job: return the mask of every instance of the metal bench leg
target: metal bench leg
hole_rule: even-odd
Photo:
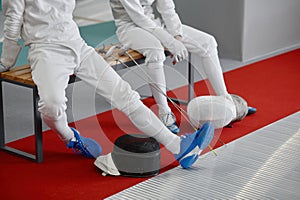
[[[188,99],[187,101],[178,99],[176,98],[171,98],[171,100],[177,103],[186,104],[188,104],[190,100],[194,98],[194,68],[192,64],[191,63],[191,53],[189,53],[188,64],[188,70],[187,74],[188,78]]]
[[[38,110],[38,103],[39,99],[38,92],[36,87],[34,87],[33,90],[33,104],[34,124],[35,140],[36,154],[35,158],[36,162],[43,162],[43,145],[42,124],[42,120],[40,114]]]
[[[38,104],[38,99],[39,99],[36,87],[32,88],[33,90],[33,102],[34,114],[33,112],[34,118],[34,122],[35,142],[35,155],[26,152],[7,146],[6,147],[5,138],[5,128],[4,117],[3,86],[3,81],[1,78],[0,83],[0,149],[4,150],[5,151],[22,157],[28,159],[38,162],[42,162],[43,160],[43,155],[42,134],[42,121],[40,115],[37,108]]]
[[[188,68],[188,102],[194,98],[194,67],[192,66],[191,59],[191,53],[189,53]]]

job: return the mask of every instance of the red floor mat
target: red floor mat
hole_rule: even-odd
[[[5,200],[16,199],[102,199],[120,191],[144,180],[140,178],[113,177],[109,176],[103,177],[93,164],[94,160],[84,158],[74,154],[69,150],[65,148],[63,143],[50,131],[44,132],[44,146],[45,160],[42,164],[37,164],[9,154],[1,151],[0,156],[1,163],[0,166],[0,198]],[[228,142],[240,137],[282,118],[300,110],[300,49],[287,53],[262,61],[231,71],[225,74],[225,79],[230,92],[231,93],[239,94],[247,100],[249,104],[256,107],[258,111],[256,114],[247,117],[242,121],[234,124],[232,128],[225,128],[216,132],[224,142]],[[114,110],[107,112],[82,120],[76,122],[75,126],[80,130],[83,135],[95,138],[104,147],[104,153],[110,152],[112,148],[112,141],[124,133],[140,133],[122,113]],[[33,137],[30,137],[11,144],[29,152],[34,152]],[[161,165],[165,167],[162,171],[174,167],[178,163],[174,162],[172,155],[164,150],[162,152],[162,161]],[[197,95],[203,94],[207,94],[206,83],[200,82],[195,86]],[[191,132],[192,130],[184,119],[180,119],[179,113],[175,113],[177,117],[181,120],[180,125],[182,132]],[[174,93],[185,96],[186,88],[178,88]],[[145,104],[150,107],[154,104],[153,99],[145,99]],[[222,144],[214,142],[216,148]]]

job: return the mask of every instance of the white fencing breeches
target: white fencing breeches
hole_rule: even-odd
[[[222,71],[217,53],[217,44],[213,36],[185,25],[183,25],[183,36],[182,41],[190,53],[192,53],[192,63],[195,68],[203,77],[208,79],[216,95],[224,95],[228,94],[225,84]],[[126,32],[116,32],[121,43],[128,46],[128,47],[138,51],[146,57],[147,72],[152,80],[152,82],[156,82],[158,88],[166,88],[165,74],[163,72],[163,62],[165,59],[164,48],[158,39],[149,32],[141,28],[133,26],[130,26]],[[152,88],[154,98],[155,98],[157,104],[161,107],[165,106],[164,110],[170,110],[166,102],[166,98],[163,94],[155,92]],[[161,89],[164,93],[166,89]]]
[[[213,36],[206,33],[185,25],[183,25],[183,32],[184,30],[182,41],[190,53],[192,53],[192,57],[191,64],[194,66],[198,73],[200,73],[202,77],[208,79],[216,95],[226,95],[228,94],[224,79],[223,74],[218,55],[217,46],[217,42]]]
[[[137,27],[133,27],[126,32],[122,33],[118,33],[118,37],[121,43],[131,48],[136,50],[145,56],[146,60],[145,61],[145,71],[151,91],[156,102],[159,108],[159,114],[167,113],[171,111],[168,105],[166,97],[165,98],[166,92],[166,82],[164,70],[164,63],[163,63],[166,58],[164,52],[164,48],[158,39],[147,31],[143,29]]]
[[[146,107],[140,100],[139,94],[131,89],[130,85],[121,78],[104,60],[94,49],[88,46],[82,41],[78,41],[69,47],[52,44],[32,44],[29,53],[29,59],[31,66],[33,79],[38,88],[40,98],[39,105],[39,110],[45,123],[66,142],[73,138],[73,133],[68,126],[65,112],[67,100],[65,90],[68,85],[69,76],[75,73],[78,78],[95,88],[96,92],[101,95],[116,108],[125,113],[139,129],[149,136],[156,138],[161,143],[173,152],[177,152],[179,145],[179,137],[169,131],[154,114],[151,110]]]

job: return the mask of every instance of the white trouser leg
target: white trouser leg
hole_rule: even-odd
[[[72,139],[73,137],[74,139],[74,134],[73,132],[68,125],[67,121],[67,117],[65,112],[63,112],[60,117],[59,117],[56,119],[49,118],[46,116],[42,114],[42,118],[43,120],[47,125],[47,126],[60,136],[61,139],[66,143]]]
[[[144,55],[146,59],[145,61],[146,69],[143,71],[147,74],[146,76],[148,79],[153,96],[159,108],[159,113],[167,113],[171,111],[167,101],[166,94],[166,81],[163,67],[163,63],[165,59],[164,49],[159,40],[154,36],[147,31],[138,27],[134,27],[124,32],[119,32],[118,35],[120,42],[128,47],[137,51]]]
[[[163,63],[147,63],[147,67],[146,70],[149,77],[148,77],[151,90],[151,91],[156,102],[159,108],[159,114],[165,114],[171,112],[171,110],[168,104],[166,96],[166,83],[164,71],[163,67]]]
[[[93,51],[81,62],[80,66],[76,70],[76,74],[80,79],[84,81],[91,86],[96,88],[96,92],[101,95],[116,108],[122,111],[129,117],[136,127],[147,135],[156,139],[161,143],[167,147],[170,151],[175,152],[179,151],[179,146],[180,142],[179,137],[170,132],[154,114],[154,113],[141,102],[138,93],[132,90],[129,84],[125,81],[105,62],[103,58]]]
[[[226,95],[228,94],[224,79],[222,70],[218,56],[217,49],[217,44],[214,37],[208,34],[190,27],[185,25],[183,27],[184,36],[183,34],[183,42],[189,52],[191,52],[193,56],[192,61],[193,66],[195,66],[196,70],[203,76],[208,79],[216,95]]]
[[[63,141],[67,142],[74,137],[73,131],[69,128],[65,111],[66,109],[66,103],[67,99],[65,95],[65,90],[68,84],[69,75],[73,74],[73,70],[76,65],[73,52],[69,49],[58,45],[49,45],[35,44],[31,46],[29,53],[29,60],[32,70],[32,76],[34,81],[37,86],[39,94],[40,99],[38,105],[42,118],[47,125],[55,132],[60,136]]]

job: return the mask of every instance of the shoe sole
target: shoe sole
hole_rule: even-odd
[[[185,157],[184,158],[180,160],[180,164],[182,168],[186,169],[191,167],[198,159],[199,158],[199,154],[197,154],[199,153],[195,154]]]
[[[204,126],[208,126],[207,128],[203,129],[204,130],[200,133],[199,133],[198,137],[201,137],[200,142],[199,140],[198,145],[200,149],[201,150],[205,149],[211,142],[214,136],[214,128],[212,124],[211,123],[207,123],[202,126],[202,127]]]

